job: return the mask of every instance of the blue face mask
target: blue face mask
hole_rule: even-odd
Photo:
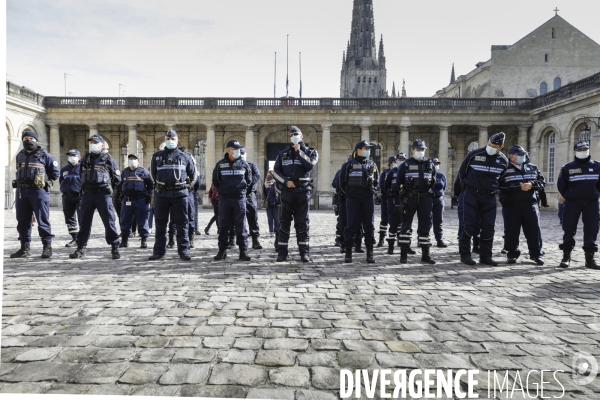
[[[368,158],[370,155],[370,150],[364,150],[363,153],[363,157]]]
[[[291,137],[291,141],[294,145],[298,143],[299,143],[300,139],[300,136],[298,135],[294,135],[292,136]]]
[[[166,140],[165,145],[166,148],[171,150],[176,148],[177,146],[177,141],[173,140]]]
[[[520,165],[521,164],[525,163],[526,159],[526,156],[518,156],[517,161]]]
[[[239,149],[235,149],[234,151],[233,149],[233,157],[237,159],[238,158],[240,157],[241,153]]]

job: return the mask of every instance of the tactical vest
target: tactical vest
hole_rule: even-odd
[[[169,153],[165,149],[155,155],[156,175],[156,179],[157,189],[162,186],[170,190],[186,188],[187,168],[188,159],[183,152],[177,149]]]
[[[69,164],[63,168],[60,186],[60,192],[65,193],[79,192],[81,188],[81,178],[80,173],[81,163],[79,163],[74,167],[70,164]]]
[[[17,166],[16,177],[17,182],[23,184],[30,184],[34,182],[36,174],[43,174],[44,181],[48,181],[45,162],[47,161],[45,156],[46,152],[41,148],[39,148],[31,153],[24,151],[19,152],[16,159]]]
[[[92,186],[107,187],[111,186],[111,174],[112,164],[110,161],[110,155],[106,152],[105,152],[94,158],[93,159],[89,153],[86,154],[81,162],[81,182],[83,187],[87,184]]]
[[[371,188],[373,187],[373,183],[375,168],[374,163],[368,160],[364,164],[357,161],[354,159],[350,161],[350,162],[347,168],[347,189]]]
[[[404,187],[410,191],[428,191],[432,186],[433,182],[435,179],[435,168],[430,159],[424,159],[422,162],[418,162],[412,158],[405,161],[406,169]]]
[[[132,171],[129,167],[122,171],[122,190],[125,195],[128,196],[144,195],[147,194],[147,190],[144,178],[146,174],[146,169],[139,167]]]

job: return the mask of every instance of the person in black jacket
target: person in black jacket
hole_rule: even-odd
[[[252,172],[248,164],[242,159],[240,150],[243,146],[236,140],[229,140],[226,146],[227,152],[222,159],[218,161],[213,171],[212,182],[219,192],[219,230],[218,241],[219,251],[213,260],[223,260],[227,258],[228,234],[231,228],[235,227],[236,236],[239,249],[239,261],[250,261],[247,251],[248,245],[248,235],[245,222],[246,216],[246,198],[247,190],[251,187],[252,177]]]
[[[79,230],[79,221],[81,220],[80,211],[81,198],[79,193],[81,188],[80,163],[80,151],[74,148],[65,153],[68,157],[68,163],[61,169],[59,178],[60,188],[62,195],[62,200],[63,212],[68,231],[72,239],[65,247],[71,247],[76,245],[76,241]]]
[[[598,200],[600,196],[600,162],[591,159],[589,142],[581,141],[574,145],[575,160],[566,164],[561,168],[557,182],[558,191],[566,199],[563,218],[563,243],[559,246],[563,251],[563,259],[558,267],[565,268],[569,267],[571,253],[575,245],[575,237],[579,218],[583,216],[583,249],[585,253],[585,267],[593,269],[600,269],[599,265],[595,262],[594,257],[598,249],[596,241],[599,228],[599,205]]]
[[[377,247],[383,247],[384,243],[387,233],[389,220],[388,207],[388,198],[387,189],[385,185],[387,175],[388,175],[395,166],[396,162],[396,156],[392,156],[388,158],[388,168],[382,171],[379,177],[379,187],[381,194],[381,217],[379,229],[379,242],[377,243]]]
[[[530,164],[527,152],[520,145],[515,145],[510,148],[508,153],[510,162],[505,172],[500,179],[500,199],[503,209],[505,236],[505,242],[504,247],[507,251],[507,260],[508,264],[514,264],[521,253],[518,246],[521,227],[527,241],[530,257],[539,265],[543,265],[544,261],[541,257],[541,241],[539,225],[539,210],[537,202],[537,192],[545,187],[545,181],[537,166]]]

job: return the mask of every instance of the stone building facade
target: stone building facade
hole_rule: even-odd
[[[600,71],[600,45],[595,42],[565,20],[561,16],[556,15],[513,45],[495,45],[491,47],[491,58],[485,62],[478,63],[476,68],[467,74],[451,80],[449,85],[436,93],[435,97],[472,98],[527,98],[545,94],[562,86],[582,79]]]
[[[151,98],[47,97],[38,105],[40,97],[23,97],[14,85],[7,83],[7,116],[3,152],[8,167],[6,192],[9,198],[12,191],[9,184],[13,174],[10,169],[20,148],[20,134],[25,127],[38,132],[42,143],[62,164],[66,164],[66,152],[71,146],[86,151],[88,137],[96,132],[106,138],[111,154],[123,168],[126,154],[134,150],[142,154],[142,165],[149,168],[150,156],[161,147],[166,129],[175,128],[179,133],[181,143],[194,153],[201,169],[203,182],[210,184],[212,168],[225,151],[225,142],[236,138],[247,147],[249,160],[257,163],[263,176],[281,148],[288,145],[290,125],[300,126],[307,144],[318,149],[320,157],[314,175],[313,207],[331,208],[331,182],[335,173],[353,150],[354,144],[363,139],[373,142],[377,145],[372,157],[382,169],[386,158],[400,151],[408,152],[413,139],[423,138],[428,146],[427,156],[440,158],[442,172],[446,173],[451,184],[466,153],[474,146],[483,146],[491,134],[502,131],[507,134],[506,148],[518,143],[530,151],[532,159],[549,179],[548,193],[556,193],[555,181],[560,166],[572,158],[572,143],[579,139],[579,132],[586,117],[600,117],[600,73],[533,99],[386,98],[382,99],[283,99]],[[592,142],[594,158],[600,157],[600,134],[593,126]],[[58,204],[60,197],[55,189],[53,204]]]
[[[374,21],[373,0],[354,0],[351,32],[351,36],[346,50],[343,54],[343,59],[341,72],[340,93],[340,98],[378,98],[387,97],[386,82],[387,69],[386,71],[383,41],[382,36],[379,43],[379,51],[377,53]]]

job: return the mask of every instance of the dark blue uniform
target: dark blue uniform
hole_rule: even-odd
[[[377,183],[377,169],[375,163],[367,158],[358,155],[342,165],[339,182],[340,188],[346,199],[346,205],[347,225],[344,231],[344,239],[346,249],[351,248],[362,225],[365,239],[365,244],[367,248],[371,248],[375,245],[374,230],[374,194]]]
[[[309,256],[309,213],[311,189],[311,172],[319,160],[317,150],[307,147],[301,140],[299,149],[297,152],[292,145],[284,149],[278,154],[274,167],[274,178],[282,185],[280,198],[282,210],[278,240],[278,258],[286,258],[288,254],[288,245],[292,218],[294,223],[299,251],[300,255]],[[288,181],[294,182],[295,188],[287,188]]]
[[[381,218],[379,228],[380,239],[384,239],[387,234],[389,220],[388,213],[388,198],[387,189],[385,185],[387,175],[390,173],[391,169],[387,169],[382,171],[379,177],[379,186],[381,193]]]
[[[194,161],[190,154],[177,148],[171,150],[166,148],[153,154],[151,164],[151,175],[154,181],[154,199],[156,236],[153,252],[153,256],[163,256],[166,252],[167,246],[167,225],[170,217],[176,225],[178,254],[184,257],[189,256],[189,239],[188,235],[189,225],[188,209],[189,205],[189,185],[195,184],[197,177],[197,173]]]
[[[400,216],[396,210],[396,205],[400,204],[399,192],[401,187],[397,184],[397,180],[399,167],[395,167],[386,174],[385,187],[387,191],[387,202],[388,222],[389,226],[388,233],[388,244],[390,248],[389,254],[393,254],[393,248],[394,244],[399,238]]]
[[[226,152],[223,159],[219,160],[213,171],[212,182],[219,192],[219,230],[218,241],[219,251],[226,251],[228,244],[228,234],[231,229],[235,227],[236,238],[236,242],[241,252],[246,251],[248,247],[248,243],[247,239],[248,235],[245,224],[246,214],[246,194],[251,185],[252,179],[252,172],[248,163],[240,157],[231,162],[229,156]]]
[[[342,251],[346,248],[345,244],[344,233],[348,223],[346,203],[346,196],[341,190],[339,183],[339,178],[341,173],[341,169],[336,172],[332,185],[336,190],[338,201],[338,214],[336,228],[336,240],[340,239],[339,240],[339,244]],[[360,247],[361,242],[364,235],[364,232],[361,224],[359,231],[355,237],[355,246]]]
[[[120,221],[121,225],[121,233],[124,238],[128,238],[132,231],[132,224],[134,220],[137,224],[140,237],[149,237],[149,231],[148,220],[150,197],[153,191],[153,182],[148,171],[142,167],[138,167],[133,170],[129,167],[122,171],[122,181],[121,186],[122,194],[121,217]]]
[[[587,253],[594,253],[598,251],[598,247],[596,243],[599,225],[599,205],[598,200],[600,196],[600,162],[588,158],[584,159],[578,159],[566,164],[561,168],[557,182],[558,191],[565,198],[563,218],[563,243],[559,246],[561,250],[571,251],[575,245],[575,236],[579,219],[583,218],[583,250]]]
[[[77,238],[77,243],[78,249],[85,249],[90,236],[94,213],[97,209],[105,228],[105,237],[107,244],[112,246],[120,244],[119,235],[116,226],[116,213],[111,195],[113,191],[121,182],[121,174],[115,161],[107,151],[95,154],[87,152],[80,161],[81,169],[82,194],[80,212],[81,217],[80,226],[80,232]]]
[[[431,217],[433,204],[433,188],[435,181],[435,177],[437,170],[431,159],[424,157],[420,160],[411,157],[404,162],[398,169],[396,181],[396,186],[401,189],[406,193],[401,197],[406,198],[406,214],[399,233],[399,244],[401,248],[406,248],[410,247],[411,241],[411,228],[415,212],[418,217],[418,226],[417,230],[418,242],[421,248],[428,248],[432,246],[429,237],[432,221]]]
[[[81,201],[80,192],[81,188],[80,163],[79,161],[74,167],[70,162],[61,169],[59,178],[60,188],[62,195],[62,208],[69,234],[75,239],[79,231],[79,226],[78,221],[81,221],[80,208]]]
[[[37,174],[42,174],[44,182],[53,181],[59,178],[59,172],[58,164],[53,156],[38,146],[31,153],[23,149],[17,154],[16,161],[17,165],[16,178],[16,197],[15,202],[18,234],[21,245],[29,245],[31,241],[32,221],[35,215],[38,225],[38,232],[44,245],[50,245],[54,236],[51,232],[51,227],[49,219],[49,210],[50,204],[47,186],[39,188],[33,183]]]
[[[433,229],[435,237],[437,242],[443,241],[443,216],[445,203],[444,200],[444,191],[446,190],[447,182],[446,177],[442,172],[437,172],[435,176],[435,183],[433,187],[433,198],[432,215]]]
[[[494,155],[488,155],[485,148],[479,148],[468,153],[459,170],[461,184],[465,188],[462,195],[464,228],[460,240],[459,249],[461,258],[471,257],[471,239],[481,228],[480,247],[480,260],[487,260],[492,258],[493,239],[495,230],[494,228],[496,216],[496,194],[499,189],[499,178],[505,171],[508,165],[508,158],[499,151]]]
[[[248,223],[250,237],[257,238],[260,234],[258,222],[258,207],[256,193],[261,177],[260,172],[256,164],[251,162],[247,162],[251,170],[252,176],[251,183],[246,195],[246,215]]]
[[[536,166],[525,162],[520,167],[510,162],[505,172],[500,179],[500,193],[499,198],[503,208],[505,240],[504,248],[507,252],[507,259],[516,259],[520,256],[519,239],[521,227],[527,241],[530,257],[537,258],[541,256],[538,200],[536,192],[542,189],[545,185],[544,179]],[[527,191],[521,189],[520,183],[532,183],[532,189]]]

